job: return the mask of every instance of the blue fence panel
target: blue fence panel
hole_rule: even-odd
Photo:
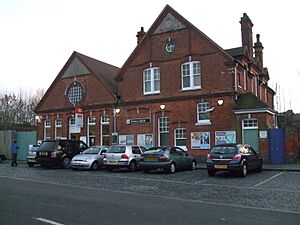
[[[284,129],[282,128],[278,128],[280,129],[270,129],[269,149],[270,163],[273,164],[283,164],[284,162]]]

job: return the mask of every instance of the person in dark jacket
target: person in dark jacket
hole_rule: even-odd
[[[14,141],[14,142],[11,147],[12,161],[11,166],[17,166],[17,157],[18,149],[20,148],[18,144],[17,145],[17,141]]]

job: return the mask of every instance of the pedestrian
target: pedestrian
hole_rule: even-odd
[[[17,153],[19,148],[20,148],[18,144],[17,145],[17,141],[14,141],[14,142],[11,147],[12,161],[11,166],[17,166]]]

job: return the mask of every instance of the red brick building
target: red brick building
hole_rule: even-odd
[[[146,33],[143,28],[137,34],[137,46],[120,69],[78,53],[74,52],[54,81],[37,107],[35,112],[42,119],[38,126],[38,140],[49,138],[81,138],[89,144],[110,144],[114,142],[149,146],[156,145],[174,145],[186,147],[196,156],[205,156],[211,147],[219,143],[242,142],[252,144],[256,150],[267,156],[268,152],[268,129],[273,127],[275,120],[273,105],[274,92],[268,85],[269,77],[268,70],[263,65],[263,47],[258,34],[253,45],[252,22],[245,12],[240,21],[242,34],[242,47],[225,50],[218,45],[173,9],[167,5]]]

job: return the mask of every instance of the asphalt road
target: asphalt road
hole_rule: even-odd
[[[63,224],[67,225],[112,224],[167,224],[209,224],[216,225],[220,224],[267,225],[295,225],[300,225],[300,173],[265,171],[259,174],[251,173],[245,178],[224,174],[211,178],[207,176],[206,171],[202,170],[179,172],[173,175],[161,173],[145,174],[141,172],[130,173],[126,171],[108,172],[102,170],[94,172],[88,171],[76,171],[59,169],[29,168],[23,165],[13,168],[3,162],[0,166],[0,224],[17,225],[22,224]]]

